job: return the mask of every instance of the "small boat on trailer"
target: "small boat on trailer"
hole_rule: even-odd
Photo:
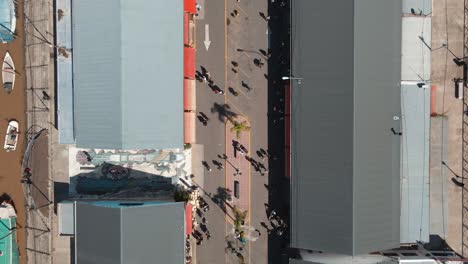
[[[4,148],[7,152],[15,150],[17,145],[19,134],[19,125],[17,121],[15,120],[10,120],[7,129],[5,139]]]
[[[15,72],[16,74],[15,67],[13,61],[9,52],[6,52],[3,62],[2,67],[2,73],[3,87],[4,89],[8,94],[11,93],[14,87],[15,77]]]

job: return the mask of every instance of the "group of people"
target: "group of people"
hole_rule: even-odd
[[[251,157],[247,156],[246,155],[246,159],[249,161],[256,171],[262,174],[262,176],[267,173],[268,173],[268,169],[266,167],[263,163],[257,161]]]
[[[269,223],[271,227],[269,227],[266,223],[262,222],[261,223],[262,226],[266,229],[267,229],[268,234],[274,233],[275,234],[279,236],[283,236],[287,231],[288,226],[287,225],[283,219],[279,216],[277,214],[275,210],[272,210],[269,215],[268,217]]]
[[[200,227],[201,232],[195,228],[191,235],[196,239],[196,243],[197,245],[201,245],[203,243],[205,236],[208,241],[211,237],[211,235],[207,227],[207,225],[208,221],[204,215],[204,213],[208,211],[210,208],[208,203],[201,197],[199,197],[198,200],[199,204],[199,208],[197,208],[197,214],[201,219],[201,223],[197,226],[195,227]]]
[[[220,95],[224,94],[224,91],[216,85],[215,86],[214,82],[211,77],[211,73],[208,71],[203,67],[201,67],[201,72],[197,71],[196,74],[196,79],[203,83],[207,83],[210,88],[217,94],[221,94]]]
[[[187,234],[185,247],[186,249],[186,262],[184,263],[189,264],[193,263],[192,262],[192,256],[190,254],[191,246],[189,234],[188,236]]]
[[[247,149],[239,142],[235,140],[232,140],[232,144],[234,148],[235,151],[240,153],[242,155],[248,154],[249,153]]]

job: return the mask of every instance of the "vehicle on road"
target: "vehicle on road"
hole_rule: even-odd
[[[14,87],[15,77],[15,67],[12,59],[9,53],[10,52],[6,52],[3,62],[2,67],[2,73],[3,87],[4,89],[8,94],[11,93]]]
[[[15,120],[10,120],[7,128],[6,133],[5,139],[4,148],[7,152],[15,150],[17,145],[19,132],[19,125],[17,121]]]

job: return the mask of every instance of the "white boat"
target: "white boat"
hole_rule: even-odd
[[[17,121],[15,120],[10,120],[8,126],[6,133],[5,140],[4,148],[7,152],[15,150],[17,145],[19,134],[19,125]]]
[[[6,52],[3,62],[2,67],[2,74],[3,86],[4,88],[7,93],[11,93],[14,87],[15,77],[15,67],[12,59],[9,53],[10,52]]]

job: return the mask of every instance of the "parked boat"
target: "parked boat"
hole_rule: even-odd
[[[7,51],[6,53],[3,61],[2,68],[2,74],[3,86],[5,90],[7,93],[11,93],[14,87],[15,77],[15,67],[12,59],[9,53]]]
[[[4,148],[7,152],[16,150],[15,149],[18,141],[19,133],[19,125],[17,121],[15,120],[10,120],[7,129],[5,139]]]

